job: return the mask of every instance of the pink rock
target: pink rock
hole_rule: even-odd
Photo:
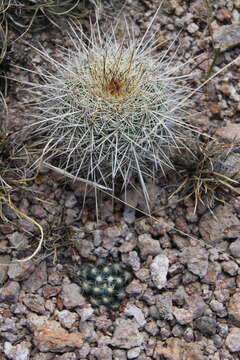
[[[224,139],[231,141],[239,141],[240,139],[240,124],[236,124],[228,123],[226,127],[218,128],[216,130],[215,134],[221,138]]]
[[[31,322],[31,326],[34,332],[34,342],[40,351],[45,352],[51,351],[54,352],[63,352],[82,347],[83,341],[83,335],[79,332],[74,332],[70,333],[62,327],[57,321],[53,320],[49,320],[43,319],[43,321],[38,321],[34,317],[34,321]],[[43,318],[42,316],[38,318]]]

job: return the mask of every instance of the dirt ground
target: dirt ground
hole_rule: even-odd
[[[168,200],[175,186],[166,186],[175,179],[168,179],[155,185],[149,185],[153,217],[145,216],[146,209],[138,193],[130,192],[129,199],[144,211],[134,211],[120,202],[113,203],[111,197],[101,194],[98,206],[98,220],[96,216],[94,191],[89,193],[83,210],[84,187],[80,182],[73,183],[45,168],[41,168],[38,175],[12,193],[12,201],[19,210],[39,223],[45,232],[42,249],[35,258],[23,263],[10,260],[30,256],[39,243],[39,228],[25,219],[21,219],[7,206],[3,204],[3,211],[10,221],[0,223],[0,262],[11,265],[0,265],[0,359],[33,360],[96,360],[124,360],[128,359],[149,360],[238,360],[240,354],[240,196],[226,193],[225,204],[217,202],[211,211],[202,204],[194,213],[194,201],[190,198],[180,202],[177,195]],[[199,131],[228,142],[240,139],[240,64],[239,49],[240,0],[172,0],[164,1],[151,28],[149,36],[154,33],[159,45],[156,51],[163,51],[174,39],[179,38],[168,55],[172,56],[179,45],[177,55],[182,63],[189,61],[188,69],[195,72],[189,85],[194,89],[204,83],[215,58],[212,75],[237,58],[236,62],[211,80],[193,96],[192,109],[194,114],[190,121]],[[8,132],[17,132],[11,141],[30,143],[29,132],[21,130],[31,122],[35,111],[32,95],[27,90],[27,82],[41,82],[41,76],[29,70],[51,67],[33,47],[46,49],[52,57],[58,59],[58,46],[71,47],[69,36],[70,26],[63,22],[60,29],[53,26],[38,32],[29,31],[11,45],[11,65],[7,75],[9,88],[6,100],[8,107]],[[126,287],[127,297],[116,312],[104,306],[94,307],[84,295],[78,277],[78,270],[83,268],[85,263],[99,258],[110,258],[120,260],[131,272],[134,278]],[[146,30],[159,5],[159,0],[128,0],[123,7],[117,0],[112,0],[110,4],[103,1],[103,8],[99,10],[99,25],[105,31],[111,22],[119,18],[118,36],[125,32],[125,18],[133,27],[135,36],[141,38]],[[83,29],[89,35],[89,19],[87,14],[82,20]],[[10,39],[14,40],[20,34],[10,29]],[[37,174],[29,170],[23,175],[29,178]],[[75,275],[68,270],[74,267]],[[95,16],[92,12],[91,17],[94,22]]]

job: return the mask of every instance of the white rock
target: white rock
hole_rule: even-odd
[[[68,329],[71,329],[72,325],[77,321],[78,317],[79,316],[75,313],[71,312],[68,310],[65,310],[61,311],[56,311],[56,314],[62,326],[63,326]]]
[[[188,25],[187,30],[190,34],[192,34],[199,30],[199,28],[197,24],[193,23],[192,23]]]
[[[85,321],[89,319],[90,319],[94,312],[94,310],[90,307],[88,308],[84,308],[79,311],[80,317],[81,317],[81,321]]]
[[[31,345],[29,342],[25,341],[22,342],[14,346],[9,342],[5,342],[4,345],[4,353],[7,357],[8,359],[15,360],[28,360],[30,357],[30,351]]]
[[[139,326],[143,327],[145,325],[146,321],[143,313],[141,309],[140,309],[134,305],[130,304],[128,304],[124,312],[129,316],[133,316],[139,325]]]
[[[158,289],[162,289],[166,285],[167,281],[167,276],[169,265],[169,261],[166,255],[162,254],[163,255],[157,255],[153,260],[150,266],[150,270],[152,279],[155,285]]]
[[[232,328],[226,339],[226,345],[230,351],[231,352],[239,352],[240,350],[240,341],[239,343],[240,335],[240,328],[235,327],[233,328]]]
[[[130,359],[134,359],[138,357],[141,351],[141,348],[140,347],[137,347],[133,348],[129,350],[128,350],[127,354],[127,358]]]

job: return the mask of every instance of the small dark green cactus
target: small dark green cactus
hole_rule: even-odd
[[[93,263],[90,264],[83,268],[82,275],[82,279],[81,283],[82,289],[84,293],[88,298],[94,307],[95,306],[104,305],[109,308],[113,310],[117,310],[120,306],[121,302],[127,295],[125,291],[125,288],[132,279],[132,275],[123,265],[118,262],[113,262],[101,259],[100,259]]]

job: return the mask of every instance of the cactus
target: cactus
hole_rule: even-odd
[[[183,145],[186,135],[186,130],[192,129],[186,120],[187,114],[183,106],[191,90],[183,83],[190,75],[181,75],[181,66],[177,66],[174,59],[168,59],[168,50],[160,53],[154,52],[156,43],[150,44],[147,32],[140,41],[132,39],[130,35],[120,42],[117,41],[114,31],[106,36],[106,42],[100,36],[96,37],[93,28],[90,39],[86,39],[86,35],[79,36],[75,33],[72,38],[73,50],[62,50],[62,61],[56,61],[43,51],[38,50],[51,64],[53,68],[52,74],[43,70],[41,76],[44,80],[43,84],[34,84],[31,90],[36,99],[40,99],[38,106],[40,113],[35,124],[35,132],[38,137],[42,136],[43,144],[49,143],[49,150],[45,159],[49,160],[54,157],[58,167],[74,175],[114,189],[118,183],[124,189],[137,178],[147,198],[146,184],[147,178],[154,181],[156,172],[172,166],[170,154]]]
[[[81,276],[81,280],[80,282],[83,292],[87,297],[94,307],[95,306],[104,305],[109,308],[113,310],[117,310],[122,302],[126,297],[126,293],[124,289],[132,279],[132,275],[123,265],[118,262],[113,262],[100,259],[100,261],[96,261],[96,263],[92,263],[84,266]]]

